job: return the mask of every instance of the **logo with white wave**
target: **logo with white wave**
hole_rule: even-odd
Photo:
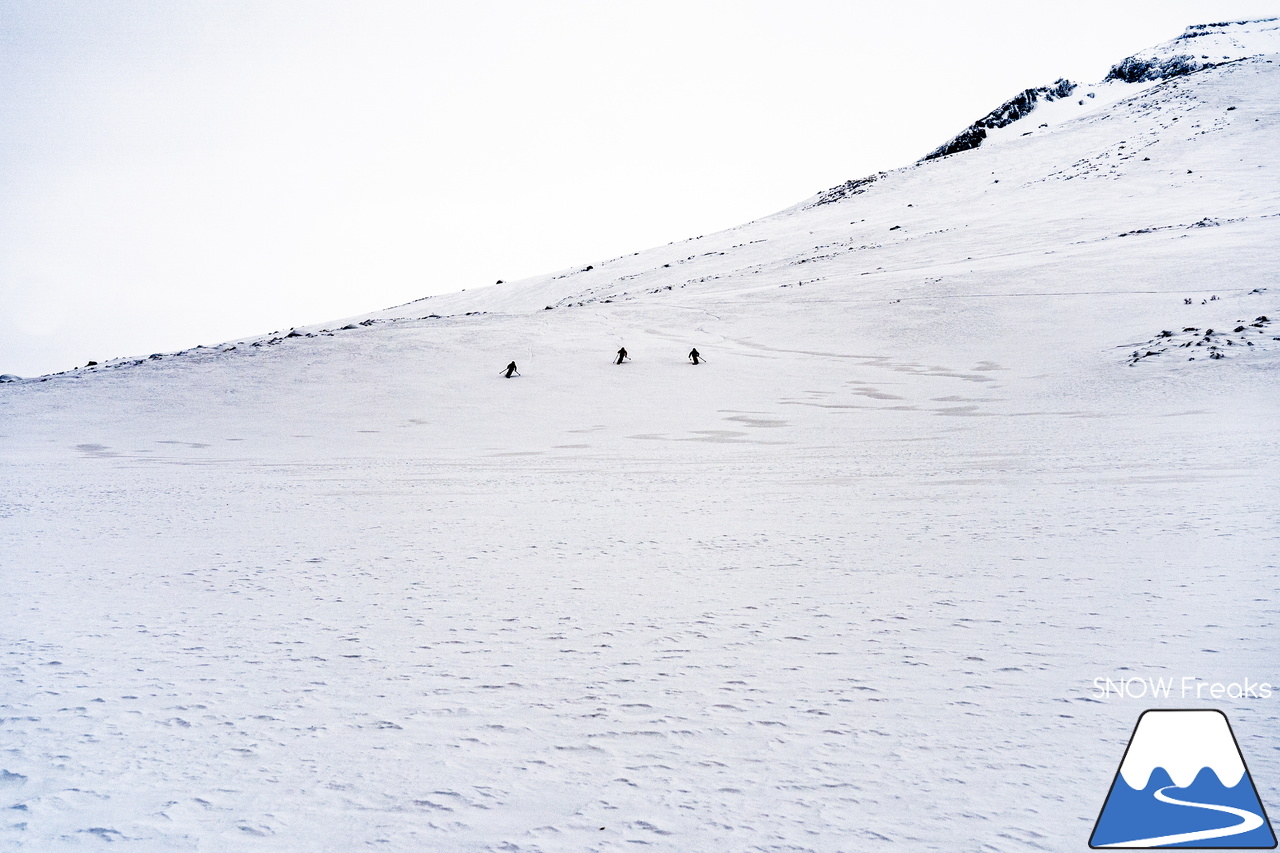
[[[1140,716],[1089,841],[1090,848],[1203,848],[1274,849],[1277,841],[1226,716],[1217,710],[1147,710]]]

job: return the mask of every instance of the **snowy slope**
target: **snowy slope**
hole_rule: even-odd
[[[1113,68],[1107,79],[1135,80],[1139,78],[1147,80],[1162,79],[1247,58],[1280,53],[1280,17],[1193,25],[1176,38],[1128,57]]]
[[[1231,62],[1280,52],[1280,19],[1266,19],[1193,25],[1176,38],[1128,57],[1114,65],[1101,83],[1085,85],[1061,78],[1052,85],[1027,89],[978,120],[954,138],[926,156],[926,160],[1037,133],[1132,97],[1158,82]]]
[[[1261,28],[1256,56],[1121,90],[1030,134],[910,166],[729,230],[520,282],[428,299],[340,322],[0,385],[0,558],[6,590],[0,606],[0,848],[45,851],[121,842],[140,850],[657,850],[1065,849],[1084,846],[1142,702],[1096,698],[1092,679],[1121,672],[1276,682],[1280,313],[1280,62]],[[1280,791],[1276,699],[1216,701],[1230,717],[1265,803]],[[695,345],[709,361],[694,368],[683,357]],[[498,376],[514,358],[523,377]],[[634,361],[610,364],[624,344]]]

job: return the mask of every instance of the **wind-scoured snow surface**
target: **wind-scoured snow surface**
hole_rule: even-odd
[[[1061,850],[1083,848],[1144,701],[1096,700],[1092,679],[1125,673],[1276,682],[1280,489],[1280,63],[1266,54],[1168,80],[1034,134],[884,174],[838,203],[806,204],[734,229],[520,283],[430,299],[354,320],[0,385],[0,561],[0,846],[7,850],[216,850],[591,851]],[[1222,700],[1265,803],[1278,802],[1280,709],[1276,700]],[[697,368],[683,359],[694,345],[709,359]],[[513,358],[523,377],[498,375]],[[624,344],[634,361],[610,364]]]

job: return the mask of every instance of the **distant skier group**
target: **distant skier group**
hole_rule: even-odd
[[[694,365],[699,365],[706,360],[697,349],[693,347],[686,358]],[[516,362],[512,361],[508,365],[502,372],[505,378],[518,377],[522,375],[518,371]],[[619,365],[631,360],[629,355],[625,347],[621,347],[617,352],[616,357],[613,363]]]

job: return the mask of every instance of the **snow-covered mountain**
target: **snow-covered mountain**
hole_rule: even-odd
[[[909,849],[1063,849],[1085,843],[1139,704],[1093,698],[1094,678],[1134,670],[1215,681],[1266,677],[1275,657],[1280,344],[1280,76],[1274,21],[1197,26],[1096,84],[1052,84],[974,147],[847,183],[740,227],[516,282],[426,300],[339,321],[0,385],[0,552],[4,573],[0,847],[48,851],[119,839],[146,849],[614,850],[861,849],[893,842]],[[1264,701],[1224,700],[1265,801],[1280,777],[1277,718]],[[1185,73],[1134,71],[1186,55]]]
[[[1108,81],[1138,82],[1163,80],[1232,62],[1280,52],[1280,18],[1263,19],[1193,25],[1177,38],[1128,57],[1113,67],[1107,77]]]
[[[1192,25],[1181,36],[1126,58],[1113,66],[1101,83],[1086,86],[1063,78],[1050,85],[1026,89],[971,125],[955,137],[926,156],[925,161],[975,148],[987,142],[1028,135],[1057,125],[1131,97],[1153,84],[1233,61],[1280,53],[1280,18]],[[1036,125],[1034,130],[1024,122],[1012,130],[998,133],[1034,114]]]
[[[1182,36],[1122,60],[1099,84],[1080,84],[1065,80],[1021,92],[915,165],[846,182],[780,213],[726,231],[495,287],[423,299],[408,305],[293,332],[293,336],[336,333],[387,321],[418,321],[480,313],[520,313],[616,303],[660,303],[677,290],[688,296],[757,292],[762,288],[824,282],[860,292],[899,295],[885,279],[929,269],[978,273],[987,262],[984,253],[1005,256],[1008,246],[1078,253],[1122,237],[1214,227],[1225,222],[1257,225],[1275,212],[1276,188],[1266,153],[1274,134],[1275,53],[1280,53],[1280,19],[1192,25]],[[280,343],[289,332],[279,332],[203,350]],[[1109,255],[1145,250],[1149,240],[1105,247]],[[135,357],[96,365],[97,371],[139,363]],[[876,276],[871,282],[853,282],[848,276]]]

